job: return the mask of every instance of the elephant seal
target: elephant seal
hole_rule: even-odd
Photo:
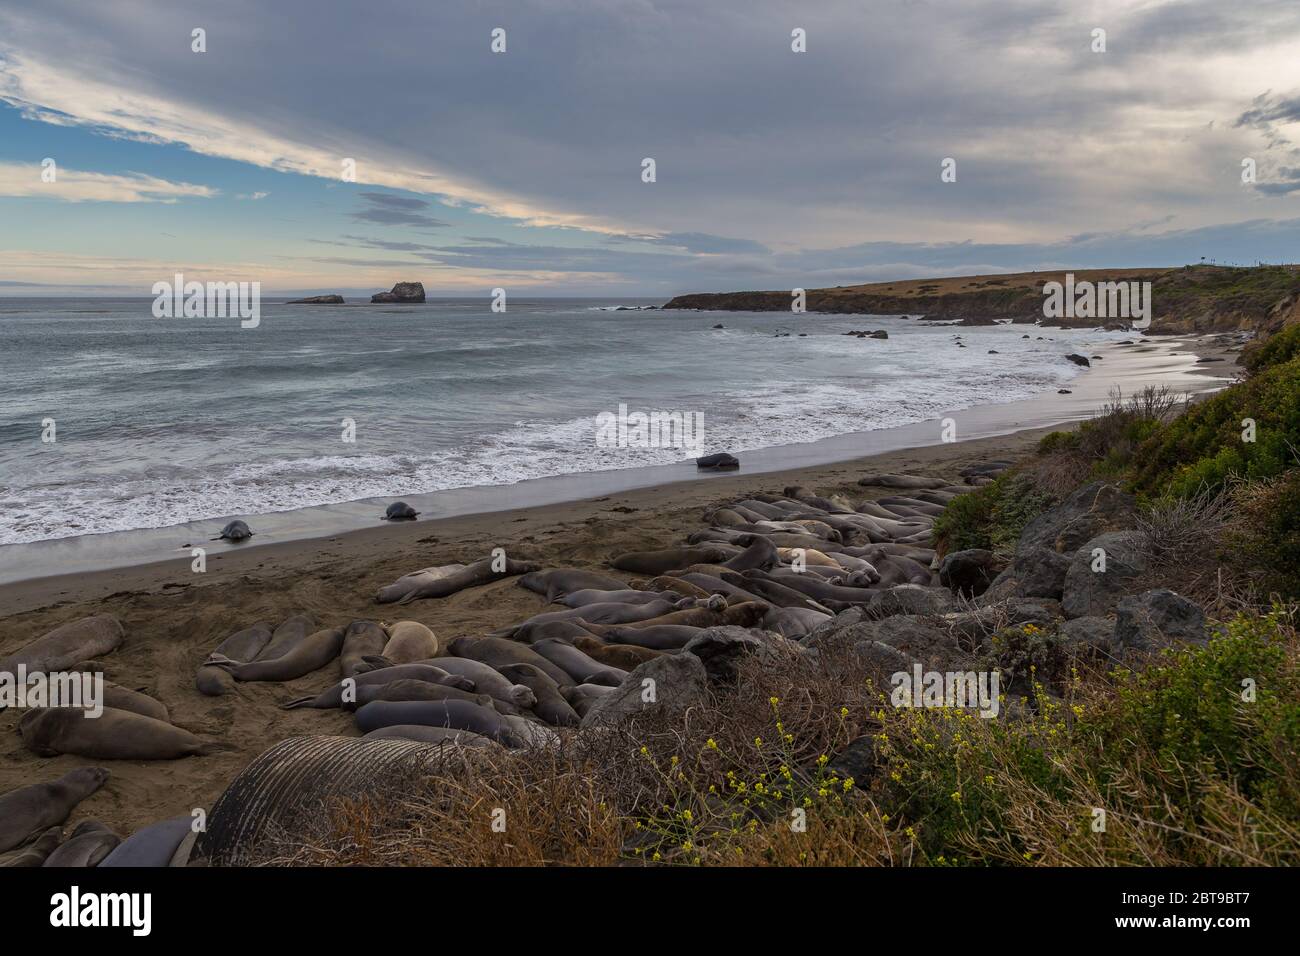
[[[492,632],[489,636],[503,638],[522,634],[531,635],[538,626],[546,623],[563,621],[612,624],[643,620],[665,614],[681,606],[681,602],[692,600],[683,598],[672,601],[660,597],[648,603],[630,604],[612,602],[591,604],[575,608],[544,612]]]
[[[535,720],[530,720],[523,717],[508,716],[504,718],[519,739],[528,747],[546,747],[558,744],[561,740],[557,731],[546,725]]]
[[[574,568],[561,568],[531,572],[520,577],[517,585],[546,597],[548,602],[552,602],[562,595],[585,589],[608,590],[619,590],[627,587],[626,583],[603,574]]]
[[[389,505],[386,510],[383,520],[395,521],[402,520],[413,520],[420,514],[404,501],[399,501]]]
[[[659,593],[637,589],[624,588],[618,590],[584,589],[566,594],[559,598],[558,602],[570,608],[575,608],[598,603],[644,604],[663,599]]]
[[[578,637],[591,635],[584,623],[571,620],[553,620],[522,624],[513,633],[514,640],[529,644],[548,639],[572,640]]]
[[[166,867],[170,865],[179,847],[193,831],[193,818],[187,814],[155,823],[138,830],[120,843],[99,864],[99,868],[132,867]]]
[[[54,781],[28,785],[0,795],[0,853],[21,845],[35,833],[62,824],[78,804],[101,788],[110,775],[107,769],[96,767],[82,767],[71,771]]]
[[[464,570],[466,565],[457,563],[425,568],[402,576],[392,584],[380,589],[376,599],[379,603],[401,602],[408,594],[417,593],[427,587],[431,587],[440,581]]]
[[[473,692],[477,688],[473,680],[460,675],[455,675],[437,666],[423,663],[394,664],[360,672],[350,678],[353,683],[349,686],[359,692],[361,688],[379,686],[400,680],[412,680],[445,686],[465,692]],[[343,706],[345,683],[349,678],[345,678],[315,697],[306,696],[293,699],[281,705],[282,709],[312,708],[317,709],[334,709]]]
[[[74,867],[87,868],[97,866],[115,848],[121,843],[121,838],[102,823],[95,820],[86,820],[78,824],[73,830],[69,838],[52,852],[43,863],[43,867]]]
[[[110,708],[132,712],[170,724],[170,715],[166,706],[159,701],[141,692],[128,689],[106,681],[104,685],[103,705]]]
[[[451,656],[438,658],[428,663],[441,668],[451,674],[467,678],[472,681],[477,692],[488,694],[498,701],[520,708],[532,708],[537,701],[531,689],[526,686],[514,683],[506,678],[490,664],[468,658]]]
[[[411,679],[399,679],[385,683],[374,685],[362,685],[357,688],[356,700],[342,703],[342,709],[352,711],[375,701],[434,701],[457,700],[496,710],[494,699],[488,694],[476,694],[444,684]]]
[[[25,666],[27,673],[62,671],[77,663],[115,650],[122,642],[125,630],[117,617],[110,615],[99,615],[80,619],[61,625],[0,661],[0,670],[15,674],[19,666]]]
[[[539,668],[560,686],[576,683],[566,672],[527,646],[511,641],[495,637],[475,638],[461,637],[451,642],[449,649],[453,655],[472,659],[488,664],[499,671],[506,664],[530,664]]]
[[[586,713],[595,702],[605,696],[617,692],[618,688],[610,686],[591,684],[581,684],[566,688],[561,691],[562,695],[580,717],[585,717]]]
[[[383,727],[366,733],[362,739],[401,739],[436,744],[444,744],[477,748],[493,748],[499,746],[496,741],[487,736],[469,731],[453,729],[446,727],[408,724]]]
[[[99,759],[154,760],[206,755],[231,749],[224,744],[202,740],[185,730],[140,714],[106,708],[99,718],[87,718],[82,710],[69,708],[47,708],[27,712],[19,722],[19,731],[28,750],[40,756],[70,754]]]
[[[599,635],[611,643],[623,646],[629,646],[661,652],[669,652],[681,649],[693,638],[704,632],[702,627],[669,624],[643,628],[633,628],[623,625],[603,627],[598,631]]]
[[[573,639],[574,646],[593,659],[609,666],[630,672],[643,663],[662,655],[663,651],[634,645],[622,644],[608,644],[597,638],[589,636]]]
[[[508,747],[518,747],[522,743],[503,717],[491,709],[462,701],[449,700],[445,701],[377,701],[359,708],[355,716],[358,727],[364,735],[384,727],[414,724],[470,731],[490,738]]]
[[[274,631],[265,647],[252,657],[239,657],[228,653],[224,655],[239,660],[270,660],[282,657],[316,631],[315,619],[309,614],[296,614],[286,619]]]
[[[539,668],[529,664],[509,664],[498,668],[506,678],[531,688],[537,699],[532,711],[549,724],[556,726],[577,726],[580,722],[580,718],[560,693],[560,686],[573,686],[576,682],[569,678],[564,685],[559,685],[546,673]]]
[[[389,637],[381,652],[382,656],[398,664],[419,661],[433,658],[438,655],[439,645],[436,635],[425,625],[415,621],[399,621],[387,628]]]
[[[722,563],[731,558],[733,553],[718,547],[709,547],[677,548],[643,552],[631,552],[619,555],[610,562],[615,569],[651,576],[655,576],[691,565],[703,563]]]
[[[271,641],[273,633],[269,622],[260,621],[227,637],[209,657],[209,661],[215,656],[239,662],[251,661],[258,657]],[[222,696],[234,690],[234,678],[222,668],[206,662],[197,669],[195,681],[197,689],[206,696]]]
[[[0,867],[31,868],[40,867],[62,840],[63,835],[61,826],[54,826],[47,829],[33,841],[20,850],[6,856],[0,860]]]
[[[685,597],[691,597],[699,599],[708,599],[710,592],[681,578],[664,575],[653,578],[647,586],[656,591],[663,592],[671,591]]]
[[[219,535],[211,540],[228,540],[233,542],[237,542],[245,540],[254,535],[245,522],[241,520],[235,520],[228,523],[221,531]]]
[[[736,457],[728,453],[717,453],[700,457],[696,459],[697,468],[703,470],[737,470],[740,466],[740,462]]]
[[[723,562],[723,567],[736,571],[740,571],[756,568],[770,568],[780,563],[780,556],[777,548],[770,540],[763,536],[755,536],[754,541],[741,553]]]
[[[365,656],[381,655],[388,641],[388,635],[384,628],[374,621],[359,620],[351,623],[346,629],[340,655],[340,666],[344,677],[354,677]]]
[[[535,564],[507,559],[502,563],[492,556],[464,567],[458,571],[433,579],[410,580],[412,576],[408,575],[394,584],[379,590],[376,599],[379,603],[408,603],[416,599],[445,597],[470,587],[480,586],[507,577],[521,575],[537,569]]]
[[[572,644],[552,639],[533,643],[533,649],[567,673],[575,683],[589,683],[615,687],[620,685],[627,676],[627,671],[605,665],[587,655]]]
[[[272,660],[258,660],[250,662],[238,662],[214,653],[207,663],[226,669],[237,681],[286,681],[296,679],[321,668],[338,657],[343,644],[345,628],[338,627],[316,632],[308,637],[283,656]]]

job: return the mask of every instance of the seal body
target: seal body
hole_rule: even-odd
[[[402,501],[388,505],[385,515],[385,520],[395,521],[398,520],[414,520],[419,514],[408,504]]]
[[[235,520],[228,523],[221,531],[219,535],[215,540],[228,540],[234,542],[245,540],[253,535],[247,524],[241,520]]]
[[[63,823],[78,804],[103,786],[109,776],[109,770],[97,767],[84,767],[73,770],[54,781],[34,784],[0,795],[0,852],[4,852],[20,845],[35,833]]]
[[[172,759],[193,755],[204,755],[225,749],[222,745],[204,741],[185,730],[140,714],[105,707],[99,718],[87,718],[82,710],[69,708],[52,708],[30,711],[19,721],[19,730],[26,748],[40,756],[70,754],[101,759],[151,760]]]

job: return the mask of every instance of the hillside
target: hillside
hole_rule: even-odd
[[[1200,265],[1160,269],[1079,270],[1073,273],[1076,282],[1152,282],[1153,334],[1275,329],[1300,319],[1300,270],[1295,266],[1230,267]],[[906,280],[807,290],[807,312],[842,314],[910,315],[929,320],[961,320],[978,323],[1008,320],[1027,323],[1043,320],[1043,285],[1051,281],[1064,282],[1065,272],[1033,272],[1027,273]],[[672,298],[663,308],[735,311],[790,311],[791,292],[787,290],[686,294]],[[1053,325],[1084,327],[1100,324],[1092,318],[1064,318],[1048,322]]]

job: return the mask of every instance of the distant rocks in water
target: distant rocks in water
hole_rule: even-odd
[[[285,304],[345,304],[345,300],[341,295],[335,294],[308,297],[294,300],[290,300]]]
[[[642,311],[657,310],[658,306],[620,306],[615,309],[615,311]]]
[[[697,458],[697,467],[702,470],[734,470],[739,468],[741,462],[734,456],[727,453],[718,453]]]
[[[988,349],[988,354],[1000,354],[998,350],[996,350],[990,349],[989,351]]]
[[[1065,356],[1066,359],[1078,365],[1085,367],[1090,367],[1090,362],[1087,357],[1076,353],[1072,353]]]
[[[413,520],[418,516],[419,512],[415,511],[409,504],[401,501],[389,505],[386,510],[384,520],[394,521],[409,520]]]
[[[1222,362],[1225,360],[1219,357],[1202,357],[1197,360],[1197,364],[1202,364]]]
[[[842,333],[844,335],[860,338],[889,339],[887,330],[856,330]]]
[[[1072,394],[1072,390],[1063,388],[1058,390],[1058,394]]]
[[[236,520],[228,523],[221,531],[218,537],[212,540],[219,540],[242,541],[252,536],[253,534],[246,523],[241,520]]]
[[[718,330],[726,328],[721,322],[712,326],[712,329]]]
[[[421,282],[400,282],[395,284],[390,292],[374,294],[371,299],[371,303],[422,303],[426,301],[424,288]]]

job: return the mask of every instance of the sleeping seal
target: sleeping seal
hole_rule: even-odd
[[[381,655],[397,664],[410,663],[437,657],[439,648],[438,639],[428,627],[417,621],[400,621],[388,626],[388,640],[382,650]]]
[[[697,548],[677,548],[643,552],[631,552],[619,555],[610,562],[615,569],[652,576],[660,575],[670,571],[701,563],[722,563],[733,557],[733,551],[725,550],[720,547],[699,547]]]
[[[460,675],[453,674],[439,667],[424,662],[399,665],[393,664],[359,672],[350,678],[353,687],[359,692],[362,687],[382,685],[401,680],[411,680],[446,686],[463,692],[474,692],[476,688],[473,680]],[[282,709],[310,708],[319,709],[334,709],[342,706],[346,679],[334,684],[315,697],[305,696],[293,699],[281,705]]]
[[[619,686],[627,676],[627,671],[605,665],[587,655],[572,644],[552,639],[534,642],[533,649],[569,674],[575,683],[589,683],[615,687]]]
[[[577,726],[580,722],[580,718],[560,693],[560,686],[539,668],[529,664],[510,664],[499,667],[500,672],[507,678],[532,689],[537,699],[532,711],[549,724],[556,726]],[[570,678],[564,686],[573,686],[576,682]]]
[[[626,583],[603,574],[574,568],[560,568],[531,572],[523,575],[518,581],[518,585],[526,589],[545,596],[548,602],[553,602],[560,596],[580,590],[588,589],[605,590],[619,590],[627,587]]]
[[[470,731],[490,738],[509,747],[518,747],[522,743],[502,716],[488,708],[462,701],[377,701],[361,707],[355,714],[358,728],[365,734],[386,727],[414,724]]]
[[[480,586],[507,577],[525,574],[536,569],[537,565],[527,562],[506,559],[501,570],[497,570],[499,562],[496,558],[488,557],[448,574],[435,577],[429,576],[421,577],[422,572],[406,576],[379,591],[376,598],[378,603],[408,603],[416,599],[445,597],[470,587]]]
[[[214,653],[209,659],[208,663],[224,669],[238,681],[286,681],[296,679],[323,667],[337,657],[342,647],[345,630],[342,626],[316,632],[298,644],[283,656],[275,659],[246,662],[235,661]]]
[[[218,742],[205,741],[178,727],[138,714],[105,707],[99,718],[87,718],[82,710],[70,708],[50,708],[29,711],[19,720],[19,730],[26,748],[39,756],[69,754],[100,759],[155,760],[206,755],[232,749]]]
[[[69,838],[49,855],[43,864],[44,867],[77,867],[84,868],[95,867],[104,859],[121,843],[121,838],[97,820],[86,820],[78,824],[73,830]]]
[[[158,822],[142,828],[124,840],[99,864],[99,868],[128,867],[168,867],[181,844],[192,831],[194,819],[187,814]]]
[[[53,825],[33,841],[20,850],[0,858],[0,867],[31,868],[40,867],[62,840],[62,827]]]
[[[359,620],[351,623],[345,632],[340,654],[340,663],[343,676],[350,677],[356,674],[365,656],[381,655],[388,641],[388,635],[382,626],[373,621]]]
[[[493,637],[477,638],[461,637],[452,641],[448,649],[457,657],[465,657],[485,663],[500,671],[505,664],[530,664],[537,667],[546,674],[559,686],[577,683],[563,670],[527,646],[508,640]]]
[[[283,656],[316,631],[314,617],[306,614],[297,614],[288,618],[275,629],[265,647],[252,657],[237,657],[233,654],[227,653],[224,655],[239,660],[272,660]]]
[[[28,673],[62,671],[77,663],[115,650],[122,642],[124,630],[120,621],[112,615],[99,615],[70,622],[56,628],[5,658],[0,658],[0,671],[15,673],[20,665],[25,666]]]
[[[480,661],[462,657],[448,656],[426,662],[451,674],[467,678],[472,681],[477,692],[488,694],[498,701],[520,708],[530,708],[535,705],[536,699],[531,689],[523,685],[514,683],[507,679],[491,665]]]
[[[398,501],[388,506],[383,520],[395,521],[400,520],[413,520],[419,515],[410,505],[403,501]]]
[[[228,540],[234,542],[242,541],[254,535],[243,520],[235,520],[228,523],[221,531],[219,535],[211,540]]]
[[[54,781],[28,785],[0,795],[0,853],[20,845],[35,833],[63,823],[78,804],[101,788],[110,775],[107,769],[96,767],[82,767],[71,771]]]
[[[617,644],[607,644],[595,637],[587,636],[573,639],[573,645],[593,659],[609,666],[630,672],[643,663],[662,655],[663,651],[635,645]]]
[[[270,622],[260,621],[229,636],[219,645],[206,662],[197,669],[195,681],[197,689],[206,696],[222,696],[234,690],[234,678],[224,669],[209,663],[213,658],[218,657],[238,662],[252,661],[261,654],[273,637]]]

